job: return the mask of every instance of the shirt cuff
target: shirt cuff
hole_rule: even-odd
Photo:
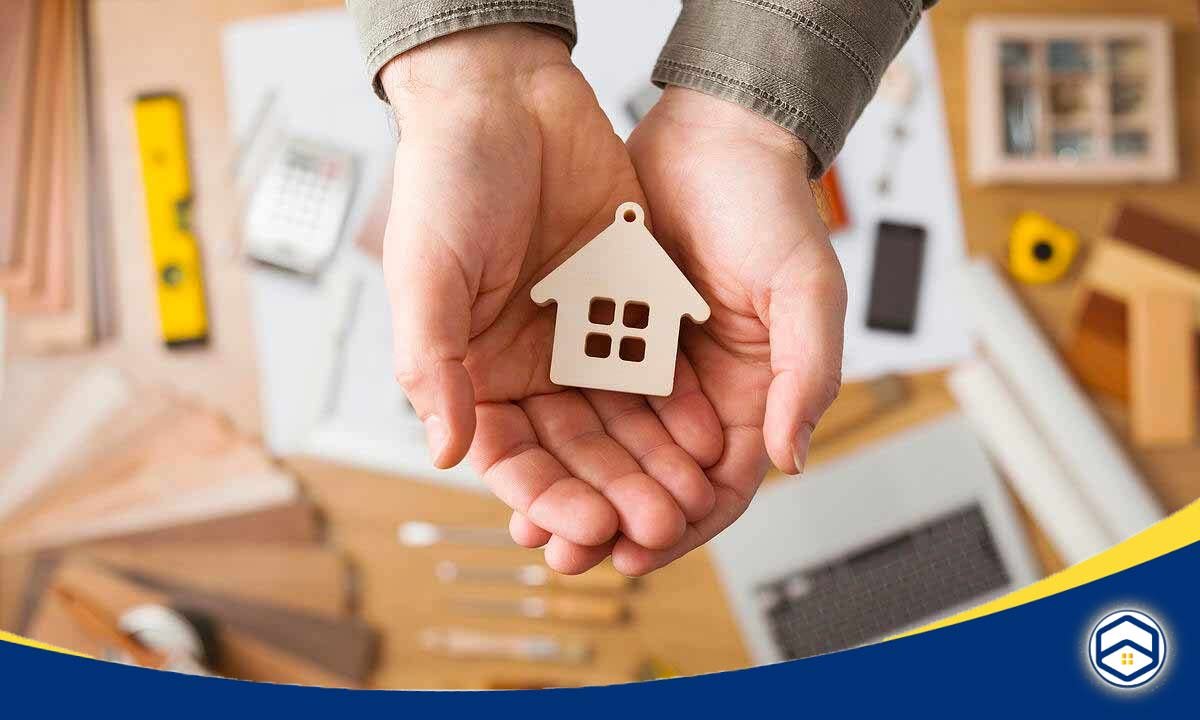
[[[572,0],[347,0],[347,5],[357,25],[362,48],[366,58],[366,68],[376,94],[386,102],[387,98],[379,79],[379,71],[392,59],[406,51],[431,40],[463,30],[506,23],[528,23],[538,25],[560,37],[570,48],[574,47],[577,36]]]
[[[653,80],[659,85],[678,85],[728,100],[767,118],[800,138],[812,152],[811,175],[817,178],[832,163],[856,120],[878,87],[880,77],[913,30],[929,0],[684,0],[682,11],[654,69]]]

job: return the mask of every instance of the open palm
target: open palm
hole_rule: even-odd
[[[645,202],[630,157],[559,40],[523,26],[501,26],[456,34],[420,47],[386,69],[383,78],[401,122],[392,205],[383,259],[393,311],[397,377],[426,426],[435,465],[450,467],[467,455],[494,493],[514,510],[511,532],[518,543],[546,547],[547,562],[562,572],[580,572],[607,556],[618,541],[643,552],[668,551],[682,542],[687,525],[708,518],[717,498],[702,468],[721,458],[723,441],[719,420],[687,360],[679,362],[673,396],[658,398],[560,388],[548,380],[554,310],[533,305],[528,289],[609,224],[616,206],[625,201]]]
[[[654,217],[654,232],[709,303],[713,314],[705,326],[684,328],[682,347],[719,419],[723,435],[723,454],[706,472],[717,493],[713,512],[689,525],[683,537],[670,549],[652,549],[619,539],[613,551],[614,564],[628,574],[644,574],[705,543],[740,516],[757,490],[770,458],[780,470],[801,472],[813,428],[839,390],[846,293],[843,275],[808,185],[807,149],[783,130],[735,105],[685,89],[671,88],[636,130],[628,145]]]

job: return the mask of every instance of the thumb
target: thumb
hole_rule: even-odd
[[[773,378],[769,388],[764,423],[764,439],[771,461],[783,472],[797,474],[803,471],[813,430],[840,390],[846,299],[845,280],[835,254],[822,233],[817,237],[806,237],[772,277],[769,310],[769,332]]]
[[[385,242],[384,265],[392,314],[395,376],[425,427],[428,445],[434,466],[445,469],[458,464],[468,452],[475,431],[474,388],[464,363],[468,345],[473,294],[464,267],[448,244],[420,217],[393,205]]]

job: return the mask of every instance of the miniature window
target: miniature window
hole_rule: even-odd
[[[599,358],[606,358],[611,355],[612,339],[610,336],[600,333],[589,333],[585,339],[585,353],[588,357]]]
[[[621,339],[619,350],[619,357],[623,360],[631,362],[642,362],[645,358],[646,345],[644,339],[633,337],[626,337]]]
[[[614,323],[616,306],[614,300],[603,298],[596,298],[591,301],[589,309],[589,320],[592,324],[603,325],[610,325]]]
[[[648,327],[649,315],[650,309],[648,305],[641,302],[632,301],[625,303],[623,311],[623,326],[635,329],[644,329]]]

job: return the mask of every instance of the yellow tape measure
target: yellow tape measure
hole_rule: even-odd
[[[208,335],[208,321],[198,244],[190,229],[191,187],[182,100],[172,93],[140,96],[135,103],[134,114],[141,164],[152,262],[156,272],[156,285],[162,338],[168,347],[205,343]]]

